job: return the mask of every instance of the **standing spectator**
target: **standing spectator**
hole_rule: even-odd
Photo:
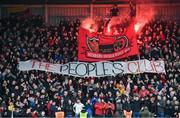
[[[140,117],[140,113],[139,113],[141,109],[141,103],[138,96],[135,96],[134,99],[133,103],[132,101],[132,105],[133,117],[135,118],[139,118]]]
[[[53,117],[55,116],[55,112],[57,111],[57,107],[55,102],[52,102],[52,104],[50,108],[50,116]]]
[[[140,116],[143,118],[147,118],[145,117],[152,118],[153,116],[153,115],[150,111],[149,113],[148,107],[145,106],[144,108],[143,106],[140,112]]]
[[[88,118],[92,118],[93,114],[93,107],[90,101],[90,99],[88,99],[85,105],[85,109],[87,113]]]
[[[67,98],[65,99],[63,99],[63,107],[65,107],[68,103],[69,98],[70,99],[68,95],[68,92],[66,91],[64,91],[63,98]]]
[[[169,117],[173,116],[173,110],[172,112],[173,107],[170,101],[171,100],[167,100],[165,110],[165,117]]]
[[[157,104],[157,110],[158,114],[157,112],[158,117],[164,118],[162,117],[164,117],[165,107],[166,104],[165,103],[166,98],[164,97],[162,98],[161,96],[157,96],[157,101],[158,99]]]
[[[135,85],[132,91],[134,95],[135,94],[138,94],[139,92],[138,87],[139,86]]]
[[[106,103],[105,104],[104,99],[101,99],[101,101],[96,103],[94,107],[95,111],[95,116],[98,117],[103,117],[105,113],[105,109]]]
[[[106,117],[113,117],[114,116],[115,106],[112,102],[113,101],[108,101],[108,102],[105,107],[106,112],[105,110]]]
[[[142,86],[140,91],[139,92],[140,98],[142,98],[146,97],[149,93],[149,91],[144,87],[146,86]]]
[[[98,93],[96,92],[94,92],[94,96],[90,99],[92,100],[90,100],[92,105],[94,105],[98,102],[99,98]]]
[[[155,96],[153,96],[150,98],[150,102],[149,111],[154,114],[157,114],[157,101]]]
[[[125,86],[124,86],[122,81],[119,82],[121,83],[117,83],[116,86],[116,87],[119,91],[120,95],[124,95],[125,93]]]
[[[130,6],[130,15],[131,17],[135,17],[136,15],[136,0],[130,0],[130,4],[129,2]]]
[[[132,105],[128,97],[126,101],[123,105],[123,109],[124,115],[126,118],[131,118],[132,116]]]
[[[75,117],[78,118],[80,113],[84,106],[78,98],[77,100],[73,107],[73,111],[75,112]]]
[[[116,103],[116,107],[115,116],[118,117],[122,117],[123,115],[123,100],[124,102],[123,98],[120,97],[120,93],[118,91],[116,94],[116,100],[115,98]]]
[[[115,4],[110,11],[111,15],[111,17],[118,16],[119,14],[119,10],[117,5]]]
[[[51,113],[51,112],[50,108],[51,110],[52,100],[51,100],[47,102],[47,109],[49,117]]]
[[[73,106],[71,100],[69,98],[68,103],[69,104],[65,105],[64,109],[65,113],[65,117],[68,118],[74,117],[73,116]]]
[[[81,112],[80,113],[80,117],[78,118],[87,118],[87,113],[85,109],[83,108]]]

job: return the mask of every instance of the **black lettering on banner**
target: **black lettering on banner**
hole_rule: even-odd
[[[96,69],[97,69],[95,64],[91,63],[87,63],[87,73],[89,77],[91,71],[92,72],[93,72],[95,68]],[[90,68],[91,65],[92,68]]]
[[[76,66],[75,71],[78,76],[85,76],[87,73],[87,67],[85,63],[78,63]],[[78,72],[78,67],[82,66],[80,65],[84,65],[85,69],[83,69],[83,67],[79,69],[81,70]],[[84,71],[85,70],[85,73],[83,74],[79,74],[82,72]],[[79,72],[80,72],[80,73],[79,73]]]
[[[68,69],[68,65],[61,65],[60,68],[60,72],[66,71]]]
[[[69,67],[68,74],[75,75],[76,75],[75,70],[75,68],[72,68],[73,63],[76,67],[77,63],[75,63],[71,62],[70,64],[69,62]]]
[[[113,65],[113,66],[115,70],[112,70],[112,71],[115,75],[117,74],[121,74],[125,71],[121,68],[124,66],[120,63],[118,63],[114,62]]]
[[[100,73],[101,69],[99,69],[97,63],[95,63],[96,67],[96,76],[105,76],[102,74],[98,73],[99,71]]]
[[[109,69],[105,69],[108,68],[107,64],[106,66],[104,65],[110,62],[102,62],[103,68],[103,72],[104,76],[109,75],[108,72]],[[109,68],[110,68],[111,67],[109,67]]]

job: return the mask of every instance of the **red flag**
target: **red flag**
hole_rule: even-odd
[[[100,34],[96,33],[92,33],[85,29],[81,27],[79,28],[78,41],[78,60],[81,61],[86,61],[91,62],[107,60],[116,60],[122,58],[126,58],[126,57],[139,54],[139,50],[138,47],[135,33],[134,28],[134,23],[131,23],[125,32],[121,35],[111,36],[107,36]]]

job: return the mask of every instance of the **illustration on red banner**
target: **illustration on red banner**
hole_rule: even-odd
[[[106,36],[92,37],[88,37],[87,35],[86,39],[87,43],[87,48],[89,49],[86,49],[86,56],[92,58],[97,58],[101,59],[99,58],[105,59],[107,58],[108,59],[121,56],[124,54],[129,52],[130,51],[129,42],[128,38],[125,35],[123,36],[110,37]],[[103,40],[109,40],[108,43],[103,43],[106,42],[101,40]]]

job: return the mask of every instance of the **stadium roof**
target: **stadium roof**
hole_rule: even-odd
[[[46,4],[44,3],[51,4],[88,4],[92,2],[96,4],[112,4],[114,3],[125,4],[129,2],[129,0],[0,0],[0,4]],[[139,3],[153,3],[151,2],[156,3],[180,3],[180,0],[135,0]]]

